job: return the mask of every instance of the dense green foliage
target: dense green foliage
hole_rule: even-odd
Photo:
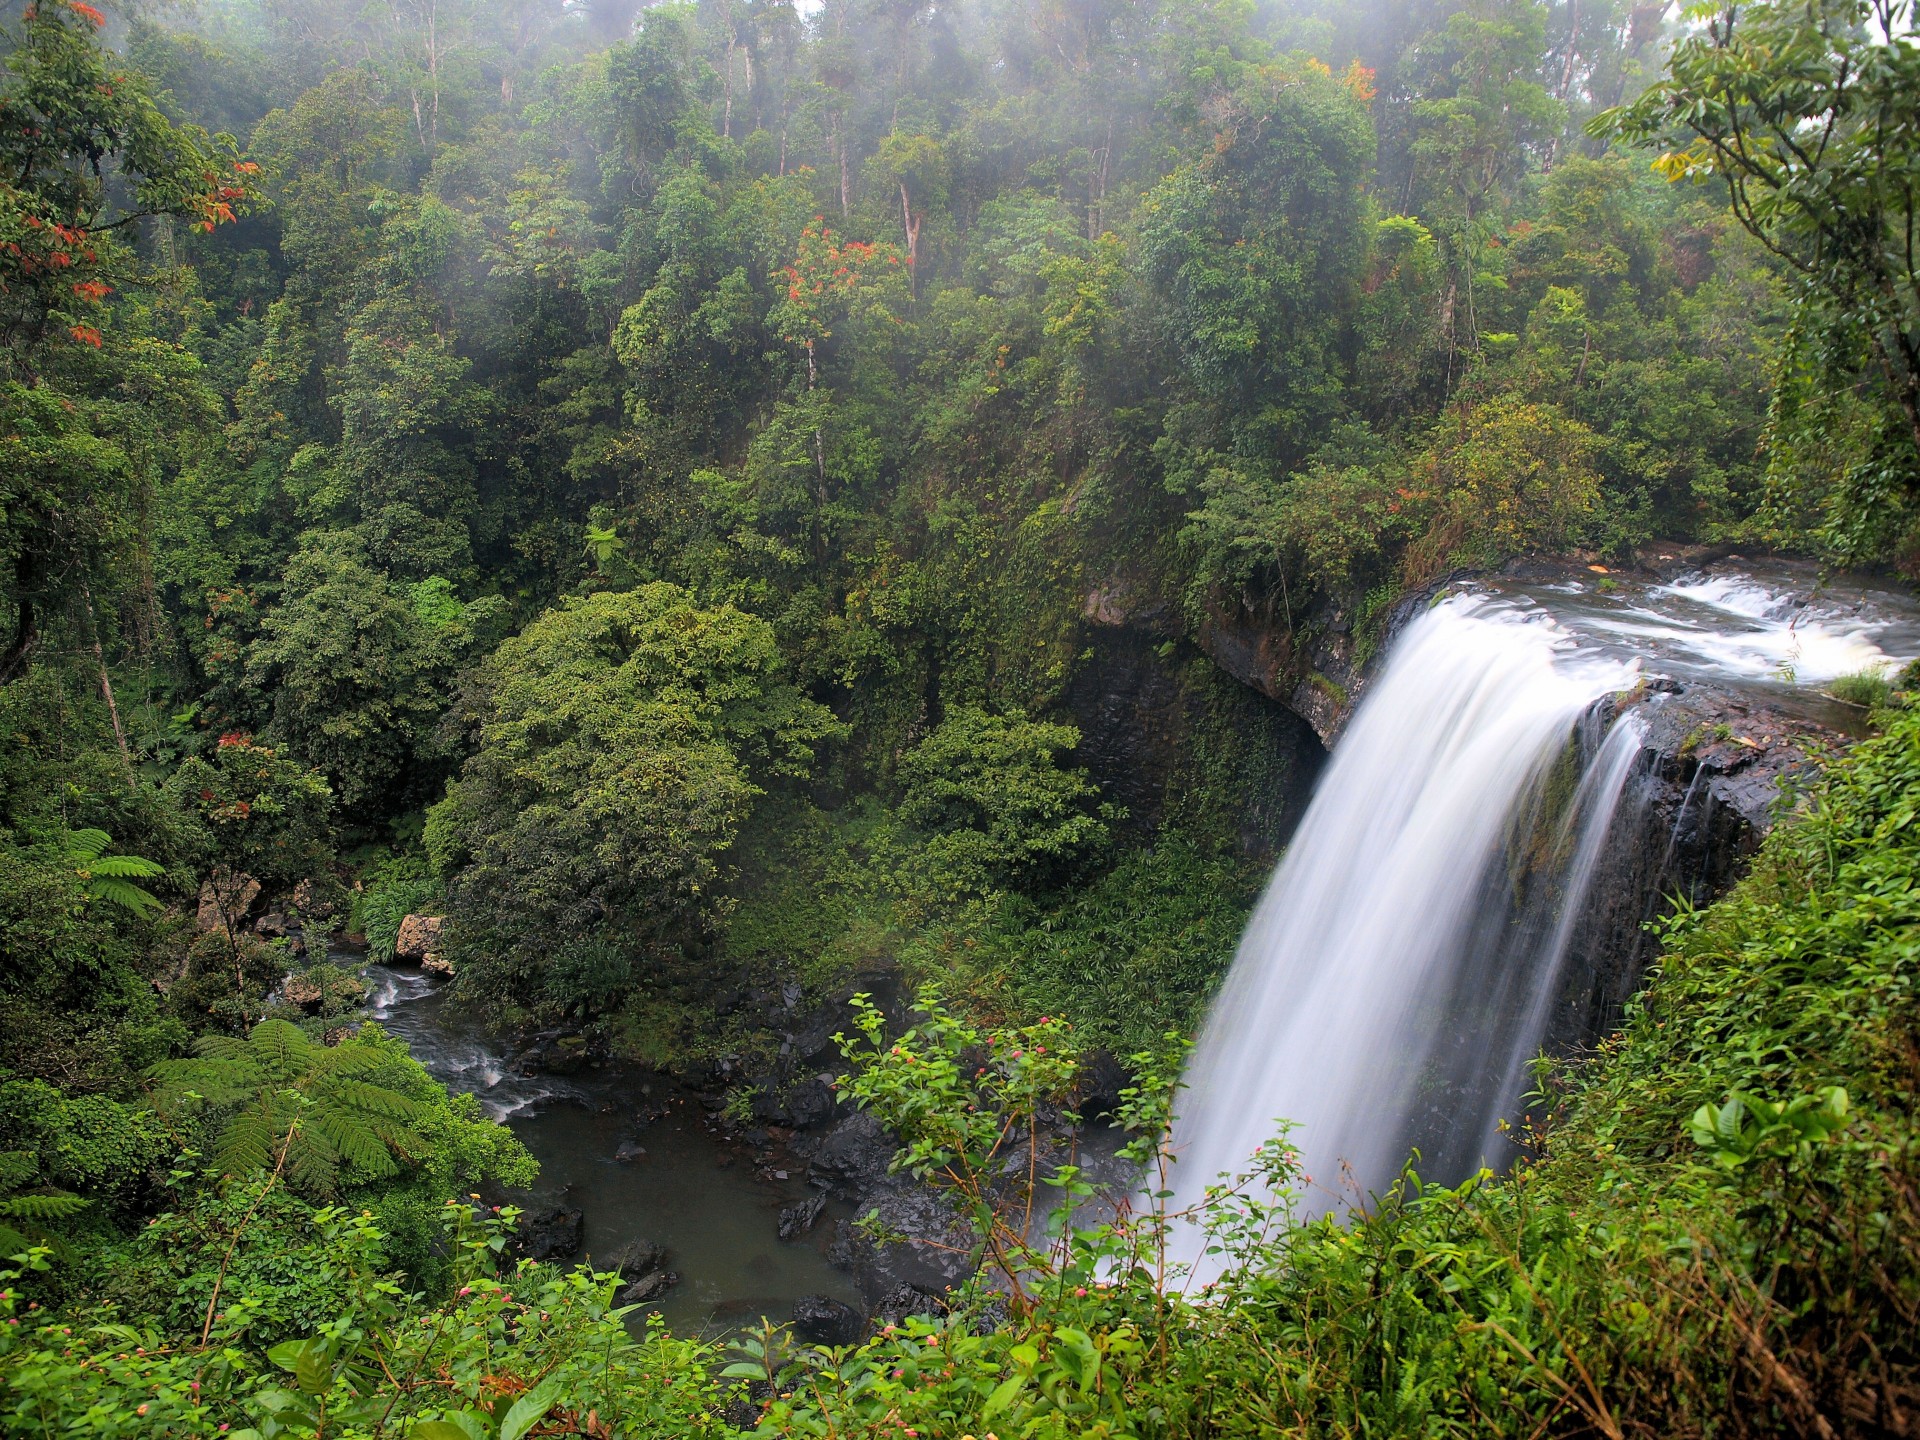
[[[1905,0],[1783,0],[1683,14],[1620,0],[963,0],[684,0],[216,0],[107,13],[74,0],[8,6],[0,78],[0,1260],[0,1415],[7,1434],[499,1437],[720,1433],[743,1378],[768,1434],[1901,1433],[1916,1390],[1910,827],[1920,721],[1882,676],[1845,686],[1888,730],[1841,764],[1730,901],[1673,922],[1658,978],[1599,1056],[1551,1077],[1529,1164],[1448,1194],[1408,1183],[1373,1215],[1301,1228],[1221,1201],[1242,1264],[1207,1305],[1163,1291],[1154,1222],[1079,1238],[1028,1226],[1008,1137],[1034,1147],[1098,1051],[1141,1054],[1122,1112],[1147,1158],[1168,1100],[1167,1032],[1192,1029],[1319,753],[1303,719],[1230,680],[1232,644],[1259,651],[1263,690],[1347,701],[1315,653],[1375,654],[1394,600],[1449,570],[1546,550],[1607,564],[1661,541],[1738,541],[1920,571],[1914,180],[1920,68]],[[329,944],[360,935],[383,957],[425,912],[461,1003],[492,1024],[566,1023],[628,1057],[669,1064],[750,1050],[718,993],[795,984],[815,1000],[882,969],[945,997],[897,1048],[867,1032],[846,1092],[894,1126],[922,1178],[951,1186],[1009,1295],[829,1356],[769,1332],[724,1376],[706,1346],[626,1329],[609,1280],[499,1264],[506,1221],[458,1197],[532,1176],[527,1152],[371,1024]]]

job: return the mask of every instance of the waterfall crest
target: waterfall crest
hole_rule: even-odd
[[[1551,621],[1477,596],[1446,599],[1409,623],[1335,753],[1306,817],[1257,908],[1198,1042],[1175,1132],[1175,1209],[1194,1203],[1290,1121],[1308,1183],[1301,1207],[1310,1215],[1383,1191],[1416,1145],[1423,1175],[1446,1179],[1500,1158],[1498,1124],[1523,1087],[1524,1063],[1539,1045],[1572,930],[1639,751],[1638,721],[1626,717],[1603,736],[1590,713],[1599,698],[1637,682],[1638,662],[1581,653]],[[1180,1230],[1174,1257],[1207,1272],[1198,1230]]]

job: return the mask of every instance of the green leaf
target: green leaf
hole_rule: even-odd
[[[500,1426],[499,1440],[520,1440],[542,1419],[558,1398],[558,1384],[556,1378],[551,1377],[523,1396],[510,1408]]]
[[[1025,1383],[1025,1376],[1015,1375],[1003,1381],[994,1389],[982,1409],[982,1421],[991,1420],[1008,1409],[1019,1395]]]
[[[431,1420],[418,1423],[408,1433],[409,1440],[473,1440],[471,1432],[459,1425],[445,1420]]]

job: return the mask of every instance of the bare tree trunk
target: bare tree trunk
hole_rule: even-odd
[[[437,2],[428,7],[428,59],[431,94],[431,116],[429,154],[437,148],[437,129],[440,106],[440,88],[438,66],[440,55],[437,34]]]
[[[850,210],[850,177],[843,132],[844,126],[844,111],[836,119],[834,129],[834,143],[839,172],[840,188],[840,205],[843,218],[847,216]]]
[[[92,651],[96,662],[102,694],[108,709],[117,744],[130,789],[137,789],[130,749],[125,733],[99,635],[97,619],[88,584],[83,578],[81,585],[81,591],[86,610]]]
[[[899,183],[910,281],[917,293],[917,274],[914,269],[917,259],[917,241],[923,217],[916,217],[911,210],[908,188],[904,180]]]

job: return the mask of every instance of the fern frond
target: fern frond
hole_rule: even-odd
[[[341,1104],[364,1113],[401,1121],[413,1120],[425,1113],[426,1107],[419,1102],[387,1088],[357,1080],[332,1078],[319,1093],[330,1103]]]
[[[223,1172],[236,1175],[274,1168],[277,1147],[285,1140],[286,1127],[276,1125],[271,1111],[250,1108],[236,1113],[222,1131],[215,1147],[215,1162]]]
[[[164,867],[155,861],[142,857],[122,855],[98,856],[87,862],[85,868],[94,876],[122,878],[151,878],[165,873]]]
[[[10,1219],[22,1219],[41,1222],[66,1218],[88,1208],[92,1202],[84,1197],[64,1192],[34,1194],[19,1194],[0,1201],[0,1215]]]
[[[338,1154],[322,1134],[309,1130],[300,1135],[288,1157],[287,1173],[289,1181],[297,1187],[325,1198],[332,1198],[336,1190],[339,1162]]]
[[[273,1079],[284,1083],[305,1075],[312,1067],[311,1045],[302,1031],[288,1020],[267,1019],[254,1026],[248,1037],[247,1044],[253,1058]]]
[[[68,832],[66,859],[77,868],[90,865],[105,853],[112,841],[105,830],[89,827]]]
[[[314,1058],[314,1072],[320,1075],[359,1075],[390,1067],[394,1063],[392,1058],[370,1045],[350,1043],[331,1048],[322,1048]]]
[[[397,1168],[380,1133],[359,1116],[330,1106],[317,1107],[311,1122],[313,1132],[327,1141],[342,1159],[380,1175],[394,1174]]]
[[[0,1221],[0,1257],[10,1257],[26,1252],[36,1242],[12,1226]]]
[[[145,1075],[157,1085],[154,1101],[157,1109],[164,1111],[194,1093],[213,1105],[222,1106],[242,1101],[256,1094],[262,1077],[251,1061],[208,1059],[161,1061],[149,1067]]]
[[[406,1127],[379,1120],[372,1120],[369,1124],[389,1149],[402,1158],[412,1159],[426,1148],[427,1142],[415,1131]]]
[[[85,880],[83,888],[89,897],[118,907],[138,916],[143,916],[161,908],[161,902],[149,892],[127,880],[96,874]]]

